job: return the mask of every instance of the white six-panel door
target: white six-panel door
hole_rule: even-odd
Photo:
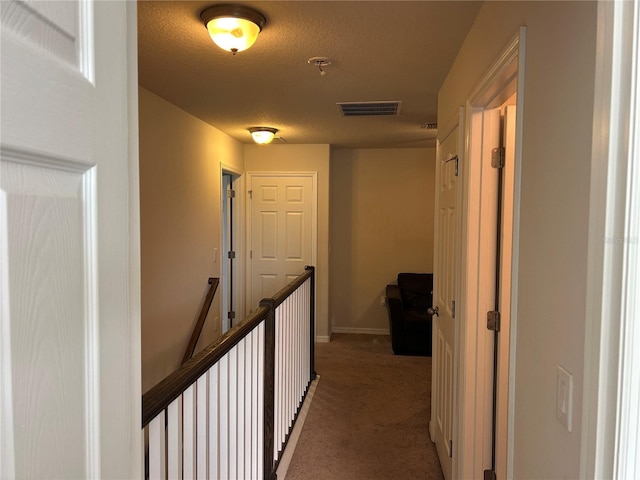
[[[131,478],[140,474],[140,375],[138,255],[137,184],[137,155],[130,164],[129,120],[136,120],[137,104],[129,99],[135,79],[128,79],[128,52],[135,54],[135,44],[129,44],[136,11],[124,2],[79,1],[0,1],[2,37],[0,171],[0,478]]]
[[[454,397],[455,321],[455,296],[456,292],[457,260],[458,197],[459,137],[459,125],[456,118],[455,124],[438,143],[436,175],[436,223],[434,283],[433,297],[434,307],[438,308],[438,316],[433,316],[433,323],[432,432],[445,479],[452,479],[452,454]]]
[[[249,309],[255,310],[259,302],[263,298],[272,296],[303,272],[306,265],[312,265],[314,261],[315,215],[315,174],[282,175],[278,174],[268,175],[251,174],[250,179],[250,203],[251,207],[250,234],[250,302]]]

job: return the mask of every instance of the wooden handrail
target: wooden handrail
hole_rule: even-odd
[[[301,285],[309,278],[314,279],[314,267],[305,267],[305,272],[298,277],[271,298],[262,300],[258,309],[224,334],[184,363],[176,370],[142,396],[142,424],[143,428],[200,377],[206,372],[264,320],[268,317],[270,312],[281,304]],[[314,328],[311,328],[312,340]],[[313,308],[311,313],[313,317]]]
[[[173,401],[235,346],[249,333],[268,316],[268,308],[259,308],[240,323],[229,330],[225,334],[202,350],[142,396],[142,424],[143,428]]]
[[[282,304],[293,292],[309,278],[312,278],[316,267],[310,266],[305,266],[305,272],[292,281],[286,286],[275,294],[271,299],[275,301],[274,308],[275,308]]]
[[[211,276],[208,280],[210,287],[201,310],[199,317],[193,331],[189,342],[187,346],[182,361],[182,365],[190,359],[191,359],[195,350],[211,305],[219,284],[219,278],[213,278]]]

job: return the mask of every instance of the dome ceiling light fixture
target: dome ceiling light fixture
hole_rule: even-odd
[[[271,143],[275,136],[278,131],[276,128],[261,126],[263,127],[252,127],[248,129],[255,143],[262,145]]]
[[[234,55],[249,48],[256,40],[259,33],[266,24],[266,17],[258,11],[244,5],[228,4],[220,4],[208,8],[201,12],[200,17],[208,31],[214,43],[224,50],[231,52]]]

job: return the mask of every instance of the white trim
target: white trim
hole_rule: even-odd
[[[219,162],[220,167],[221,171],[221,175],[224,172],[230,174],[240,177],[244,175],[244,173],[242,170],[235,167],[227,164],[223,162]]]
[[[332,333],[353,334],[379,335],[390,335],[389,328],[370,328],[348,327],[342,327],[332,326]]]
[[[638,76],[639,23],[638,0],[630,2],[599,2],[591,173],[587,298],[585,338],[585,380],[583,404],[580,476],[586,478],[637,478],[640,473],[640,431],[638,407],[640,400],[640,372],[637,367],[639,361],[640,331],[637,324],[640,283],[639,259],[640,203],[638,161],[636,156],[640,145],[638,118],[640,106]]]
[[[320,335],[316,335],[315,339],[315,343],[330,343],[331,339],[330,335],[328,336]]]
[[[457,395],[457,427],[454,431],[454,442],[458,454],[453,460],[453,478],[474,478],[491,465],[486,464],[490,452],[487,448],[487,424],[486,408],[487,389],[491,389],[491,378],[487,376],[485,367],[492,357],[492,341],[488,341],[482,326],[485,320],[485,303],[491,299],[493,287],[488,287],[483,279],[496,265],[490,266],[481,252],[486,241],[483,224],[491,223],[491,215],[496,216],[480,199],[490,197],[487,188],[495,190],[496,185],[488,184],[482,169],[472,157],[480,154],[476,151],[481,147],[472,136],[471,131],[483,132],[483,110],[499,107],[516,91],[521,93],[517,98],[513,209],[511,292],[510,319],[511,323],[509,367],[505,372],[509,379],[507,415],[507,472],[497,472],[500,478],[511,478],[513,471],[513,434],[515,358],[517,319],[517,265],[520,203],[518,192],[521,180],[524,56],[526,26],[520,28],[473,90],[466,103],[465,149],[461,159],[461,183],[463,191],[461,236],[463,242],[461,256],[461,298],[459,316],[460,331],[456,354],[459,358],[456,381]]]
[[[129,399],[135,407],[126,409],[130,413],[131,428],[131,437],[127,442],[127,447],[130,451],[130,464],[127,472],[134,478],[144,465],[144,434],[140,427],[142,411],[139,407],[141,395],[141,344],[141,258],[140,233],[139,117],[138,46],[138,22],[136,2],[127,2],[126,8],[127,56],[127,69],[128,137],[129,196],[128,202],[129,216],[129,320],[130,377],[129,382],[131,390]]]
[[[15,464],[13,391],[11,343],[11,331],[9,293],[9,271],[7,267],[9,265],[8,240],[7,196],[5,190],[0,190],[0,258],[4,267],[0,269],[0,374],[2,378],[0,382],[0,478],[15,478]]]
[[[516,132],[513,195],[512,240],[510,318],[509,364],[508,379],[507,458],[507,478],[514,478],[514,457],[515,393],[517,338],[517,325],[519,274],[519,251],[521,199],[522,167],[522,154],[524,133],[523,129],[524,121],[524,106],[526,51],[526,27],[519,28],[517,90],[518,94],[516,102]]]

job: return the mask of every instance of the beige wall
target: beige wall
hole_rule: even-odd
[[[294,172],[298,171],[311,172],[317,172],[318,198],[317,241],[316,290],[316,336],[320,341],[327,340],[330,334],[328,318],[329,278],[329,193],[330,167],[330,145],[285,145],[272,144],[268,145],[245,145],[245,172]]]
[[[596,39],[596,4],[591,2],[487,2],[483,6],[440,92],[438,117],[441,122],[453,117],[456,107],[463,104],[474,86],[520,26],[527,25],[525,71],[522,170],[518,289],[515,391],[514,478],[578,478],[579,472],[583,386],[588,214]],[[556,365],[561,365],[574,375],[573,432],[569,433],[555,418]]]
[[[239,170],[243,169],[243,146],[216,129],[144,89],[139,89],[141,230],[142,294],[142,391],[146,391],[178,367],[208,288],[207,278],[220,276],[220,261],[214,262],[213,248],[220,248],[220,162]],[[220,335],[220,292],[218,290],[199,345],[205,345]]]
[[[338,149],[333,151],[331,162],[331,213],[330,218],[331,242],[330,307],[332,326],[339,331],[382,333],[388,331],[388,320],[386,307],[380,304],[380,297],[384,295],[386,285],[395,282],[398,272],[433,272],[433,232],[435,165],[435,149]]]

